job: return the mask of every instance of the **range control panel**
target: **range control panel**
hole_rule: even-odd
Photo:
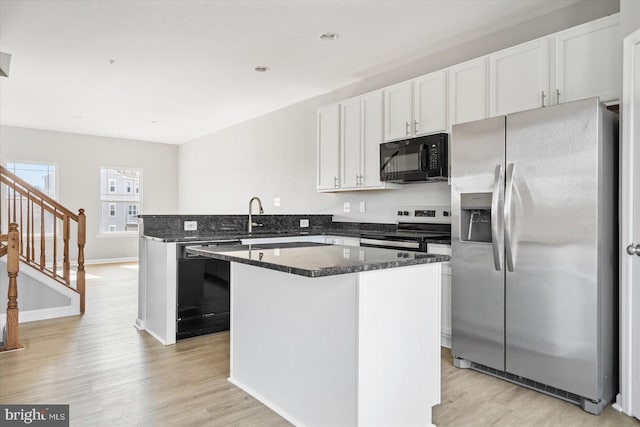
[[[398,222],[413,222],[436,223],[451,223],[451,211],[450,206],[446,206],[402,206],[397,208],[396,215]]]

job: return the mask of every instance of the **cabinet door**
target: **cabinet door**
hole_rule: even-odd
[[[418,78],[414,80],[414,121],[413,123],[415,135],[419,135],[444,131],[448,128],[447,89],[447,75],[446,70],[441,70]]]
[[[365,187],[378,186],[382,185],[380,178],[380,145],[383,141],[384,130],[383,123],[383,108],[384,100],[383,91],[381,90],[361,96],[362,141],[361,150],[361,178],[360,185]]]
[[[318,161],[317,168],[317,189],[321,190],[336,189],[339,185],[340,138],[340,113],[339,104],[332,104],[318,109],[317,118],[317,156]]]
[[[619,32],[619,13],[558,33],[555,37],[556,85],[558,97],[558,102],[566,102],[595,96],[599,96],[601,101],[608,101],[620,99],[621,87],[622,45]]]
[[[487,57],[482,57],[460,64],[454,66],[449,69],[449,80],[450,94],[449,98],[450,108],[450,120],[452,124],[483,119],[488,117],[488,98],[487,61]]]
[[[341,119],[341,188],[353,188],[357,187],[359,183],[360,169],[361,128],[360,98],[352,98],[340,103]]]
[[[549,105],[549,41],[546,37],[526,43],[489,55],[489,64],[490,76],[489,80],[490,96],[490,116],[496,116],[541,107]]]
[[[384,89],[384,102],[385,110],[384,115],[385,119],[384,123],[385,127],[385,140],[387,141],[404,138],[411,136],[412,106],[412,80],[388,87]]]

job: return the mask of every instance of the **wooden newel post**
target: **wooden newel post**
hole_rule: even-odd
[[[9,278],[8,291],[8,303],[6,313],[6,340],[4,350],[12,350],[22,348],[19,343],[18,308],[17,298],[18,294],[17,283],[17,279],[19,268],[19,232],[17,223],[11,223],[9,227],[8,237],[7,268]]]
[[[77,289],[80,295],[80,312],[84,314],[85,308],[85,287],[84,248],[86,241],[86,217],[84,213],[84,209],[79,209],[78,220],[78,257],[77,280]]]

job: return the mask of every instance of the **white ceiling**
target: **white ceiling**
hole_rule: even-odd
[[[581,0],[464,0],[392,1],[290,1],[100,0],[37,1],[0,0],[0,51],[12,54],[9,78],[0,77],[0,124],[32,128],[170,143],[181,143],[317,95],[331,91],[458,43],[505,28],[567,6]],[[338,41],[321,41],[318,36],[326,31],[339,33]],[[257,74],[253,68],[265,64],[272,71]]]

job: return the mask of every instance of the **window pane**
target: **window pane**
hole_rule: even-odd
[[[138,221],[137,216],[141,211],[142,175],[142,171],[138,169],[116,168],[101,168],[101,184],[100,198],[101,202],[100,225],[100,232],[122,232],[131,231],[136,232],[138,229]]]
[[[37,163],[7,163],[7,169],[40,191],[52,198],[56,198],[55,190],[56,186],[56,170],[55,165],[51,164]]]

